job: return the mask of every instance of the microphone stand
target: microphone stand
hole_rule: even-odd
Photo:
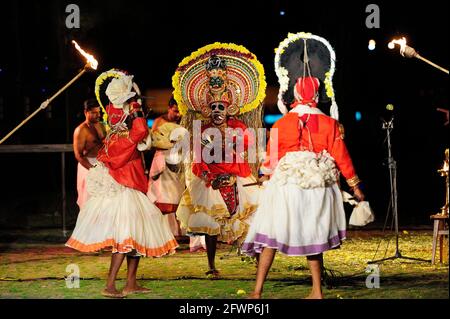
[[[390,197],[391,204],[390,206],[392,210],[394,220],[396,240],[396,250],[394,256],[367,262],[370,264],[382,262],[388,260],[393,260],[397,258],[420,261],[429,262],[431,261],[422,259],[403,256],[399,249],[399,242],[398,219],[398,213],[397,206],[398,202],[397,193],[397,165],[392,155],[391,133],[394,127],[394,117],[393,115],[388,123],[383,118],[382,120],[383,122],[382,129],[386,130],[388,147],[388,164],[390,176],[391,199]]]

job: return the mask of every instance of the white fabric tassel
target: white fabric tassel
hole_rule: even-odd
[[[336,120],[338,121],[339,120],[339,116],[338,107],[336,102],[333,98],[330,108],[330,116]]]

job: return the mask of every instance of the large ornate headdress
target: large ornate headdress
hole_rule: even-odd
[[[317,78],[320,82],[320,102],[327,102],[331,101],[330,116],[338,120],[338,108],[335,99],[332,80],[335,69],[335,62],[336,58],[334,50],[326,39],[310,33],[301,32],[294,34],[290,33],[286,39],[282,41],[276,50],[275,61],[275,69],[280,86],[278,97],[278,107],[281,113],[286,114],[289,108],[294,101],[296,90],[296,85],[299,79],[306,79]]]
[[[237,115],[246,113],[260,106],[265,97],[266,82],[263,66],[252,53],[242,46],[230,43],[221,43],[217,42],[198,49],[180,63],[172,79],[174,90],[174,96],[177,101],[181,115],[185,115],[189,112],[201,112],[204,118],[208,117],[208,108],[211,103],[219,101],[225,103],[228,115]]]
[[[255,129],[262,127],[262,115],[263,109],[262,104],[265,97],[266,83],[263,65],[257,60],[256,56],[243,46],[230,43],[221,43],[217,42],[205,46],[192,53],[189,57],[184,58],[178,66],[172,78],[172,84],[174,88],[174,96],[178,104],[179,111],[182,115],[181,125],[188,129],[192,137],[193,120],[208,120],[211,102],[221,102],[226,108],[227,114],[238,117],[249,128]],[[255,176],[257,176],[258,165],[255,163],[250,165]]]
[[[143,104],[139,97],[141,93],[139,87],[133,80],[134,75],[130,75],[125,71],[114,69],[104,72],[97,77],[95,84],[95,94],[103,113],[103,120],[106,125],[111,126],[124,122],[129,113],[128,106],[126,103],[131,97],[136,97],[139,104]]]

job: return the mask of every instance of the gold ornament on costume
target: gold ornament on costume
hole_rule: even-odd
[[[204,118],[208,118],[210,117],[212,112],[210,107],[208,106],[210,105],[207,105],[201,108],[201,113]]]
[[[227,67],[226,60],[214,54],[210,56],[205,64],[206,74],[208,78],[209,93],[214,96],[218,96],[222,94],[226,90],[227,86]]]
[[[357,175],[355,175],[355,176],[351,178],[346,180],[349,187],[353,187],[352,188],[356,186],[360,183],[361,183],[361,181]]]
[[[232,98],[232,94],[228,88],[227,71],[226,66],[226,60],[221,58],[216,55],[212,55],[205,64],[206,71],[209,81],[209,90],[206,95],[206,102],[209,108],[212,103],[222,103],[226,107],[227,115],[234,116],[239,113],[239,107],[235,104],[233,104]],[[202,114],[204,114],[203,109],[202,107]]]
[[[340,138],[343,139],[345,138],[345,131],[344,127],[340,122],[339,125]]]
[[[226,104],[226,106],[228,106],[232,103],[230,93],[226,88],[222,92],[214,91],[216,92],[209,91],[206,95],[206,104],[209,105],[210,105],[215,102],[220,102]]]
[[[237,105],[233,104],[234,105],[230,105],[227,109],[227,114],[231,116],[234,116],[239,114],[239,107]]]

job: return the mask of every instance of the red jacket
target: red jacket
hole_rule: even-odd
[[[224,152],[222,152],[222,163],[213,163],[207,164],[203,161],[203,157],[200,163],[194,163],[192,167],[192,172],[197,176],[201,178],[203,171],[210,173],[212,179],[219,174],[226,174],[226,173],[242,177],[248,177],[251,173],[251,169],[248,163],[242,158],[240,154],[234,154],[232,163],[225,163],[225,157]],[[241,128],[244,132],[247,128],[245,124],[242,121],[232,118],[227,120],[227,124],[228,128]],[[243,139],[244,149],[246,151],[250,145],[254,145],[255,139],[252,134],[245,134]],[[210,123],[206,125],[202,126],[202,132],[208,128],[213,127]],[[241,159],[239,164],[236,159],[238,157]]]
[[[310,133],[312,145],[312,150],[317,153],[323,150],[327,150],[334,159],[338,168],[347,180],[354,178],[356,175],[350,156],[343,139],[343,135],[340,131],[339,124],[336,120],[328,116],[320,114],[310,114],[309,120],[307,114],[301,115],[302,122],[308,120],[306,124],[301,130],[299,124],[299,113],[291,112],[284,116],[273,125],[271,132],[271,139],[275,137],[274,129],[278,129],[278,153],[270,152],[270,142],[267,146],[267,157],[264,166],[269,169],[273,169],[277,162],[288,152],[292,152],[302,150],[309,150],[310,143],[308,129]],[[269,162],[272,157],[272,163]]]
[[[97,159],[105,164],[105,166],[109,168],[110,175],[119,183],[124,186],[138,190],[146,194],[148,186],[148,181],[145,175],[141,154],[137,149],[137,144],[147,137],[148,131],[148,127],[145,118],[135,118],[132,123],[132,127],[129,131],[129,136],[120,136],[117,134],[113,134],[107,145],[107,154],[105,146],[102,147],[98,154]]]

